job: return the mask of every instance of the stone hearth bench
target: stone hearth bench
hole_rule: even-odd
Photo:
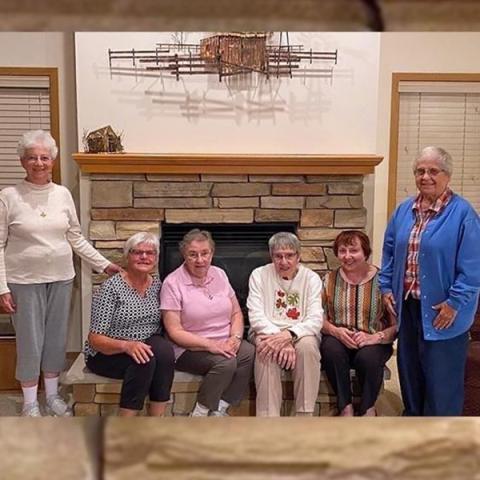
[[[61,383],[72,388],[74,416],[108,416],[117,414],[122,381],[97,375],[89,371],[85,364],[83,354],[79,354],[69,370],[62,375]],[[176,370],[171,391],[171,396],[167,411],[167,416],[185,416],[189,414],[194,406],[202,377],[182,372]],[[335,395],[326,378],[325,371],[322,372],[315,414],[322,416],[331,416],[336,414]],[[255,416],[255,388],[252,380],[248,393],[239,406],[230,408],[229,413],[233,416]],[[289,374],[285,373],[283,382],[283,398],[282,415],[290,415],[294,413],[293,398],[293,383]],[[354,373],[352,370],[352,379],[354,395],[359,392]],[[390,371],[386,367],[384,377],[387,381],[390,377]]]

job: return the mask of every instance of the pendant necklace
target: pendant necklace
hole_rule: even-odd
[[[208,285],[206,282],[207,279],[205,277],[205,280],[201,283],[197,283],[193,280],[192,276],[190,276],[192,280],[192,284],[197,287],[202,289],[209,300],[212,300],[214,297],[210,290],[209,291]]]

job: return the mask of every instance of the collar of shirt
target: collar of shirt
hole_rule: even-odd
[[[453,194],[452,190],[449,188],[447,188],[428,209],[427,211],[434,215],[438,214],[449,202]],[[414,203],[411,209],[420,213],[421,202],[423,198],[420,193],[416,198]]]
[[[190,286],[204,286],[209,284],[214,280],[211,267],[209,268],[205,281],[201,284],[195,282],[194,277],[189,272],[184,262],[182,265],[181,273],[181,277],[184,284]]]

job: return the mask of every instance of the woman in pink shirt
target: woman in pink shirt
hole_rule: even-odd
[[[254,347],[243,339],[244,326],[243,317],[238,301],[226,275],[222,269],[211,265],[215,244],[209,232],[195,229],[186,234],[180,244],[180,250],[184,260],[183,264],[165,278],[161,291],[161,306],[164,324],[169,337],[174,344],[177,370],[204,376],[192,416],[227,416],[227,410],[230,405],[238,404],[246,392],[251,378],[254,355]]]

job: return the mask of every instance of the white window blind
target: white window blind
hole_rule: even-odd
[[[23,178],[25,173],[20,164],[16,150],[20,135],[28,130],[39,129],[50,130],[50,85],[48,76],[30,76],[0,75],[0,189],[16,183]]]
[[[453,173],[450,186],[455,192],[465,197],[480,213],[480,82],[399,82],[399,124],[396,201],[397,205],[406,197],[417,194],[412,169],[412,161],[423,148],[430,145],[442,147],[453,156]]]

